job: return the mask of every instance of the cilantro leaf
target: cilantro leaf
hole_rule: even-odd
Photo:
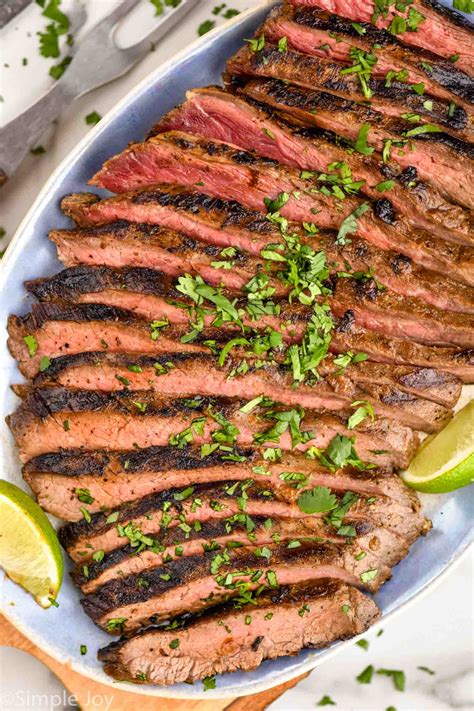
[[[364,123],[361,127],[358,133],[354,146],[355,150],[360,153],[364,155],[370,155],[374,152],[374,148],[369,146],[367,141],[368,135],[370,128],[370,123]]]
[[[316,486],[311,490],[305,491],[300,494],[297,500],[298,506],[301,511],[307,514],[310,514],[326,512],[333,510],[337,505],[337,497],[328,487]]]
[[[336,239],[336,243],[343,246],[347,244],[348,242],[346,238],[348,234],[355,234],[358,229],[358,224],[357,219],[365,213],[369,208],[369,204],[365,202],[360,205],[342,221]]]
[[[382,669],[377,669],[376,673],[380,675],[384,675],[392,678],[393,684],[396,690],[401,691],[401,692],[405,691],[406,681],[405,673],[400,670]]]

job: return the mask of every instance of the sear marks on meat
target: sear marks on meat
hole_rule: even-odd
[[[336,490],[349,489],[369,497],[376,494],[380,505],[381,520],[388,519],[391,507],[381,504],[381,492],[385,491],[385,481],[378,482],[371,469],[371,476],[360,477],[350,468],[346,475],[339,478],[327,472],[319,463],[297,455],[282,454],[282,462],[266,465],[258,451],[250,448],[235,450],[246,460],[238,462],[223,460],[221,452],[204,462],[197,447],[184,451],[163,447],[151,447],[141,451],[139,456],[129,452],[83,452],[75,450],[43,455],[30,460],[24,467],[24,475],[37,496],[52,513],[65,520],[80,521],[82,516],[82,503],[76,494],[76,490],[90,492],[89,513],[112,509],[120,506],[126,496],[131,502],[164,491],[170,487],[193,485],[224,481],[254,481],[256,474],[252,468],[257,467],[264,472],[254,485],[265,487],[264,494],[253,508],[247,501],[246,513],[301,517],[301,509],[287,505],[295,501],[300,490],[313,486],[326,486]],[[239,512],[239,501],[229,500],[226,505],[229,512]],[[296,467],[297,476],[290,478],[284,464]],[[369,515],[375,516],[380,508],[372,501]],[[413,508],[413,498],[405,498],[402,503]],[[199,506],[199,518],[204,515],[203,506]],[[211,505],[208,515],[214,516],[213,509]],[[194,513],[191,501],[186,505]],[[398,521],[398,508],[395,513]]]
[[[306,54],[336,60],[347,66],[354,64],[350,55],[352,47],[373,54],[378,58],[373,67],[372,75],[387,82],[387,76],[396,75],[394,81],[402,83],[405,87],[422,86],[425,94],[450,101],[471,111],[474,103],[474,79],[459,69],[458,63],[443,59],[429,51],[409,48],[401,43],[397,35],[374,26],[371,22],[359,22],[361,33],[350,20],[315,7],[293,7],[287,3],[281,9],[277,8],[269,15],[263,29],[266,38],[270,41],[276,43],[283,37],[287,37],[288,46]]]
[[[108,450],[143,448],[168,445],[170,439],[189,429],[191,423],[197,419],[204,424],[198,432],[192,432],[193,443],[200,444],[212,441],[212,435],[219,427],[216,417],[221,416],[237,428],[236,443],[240,446],[251,446],[255,435],[261,435],[270,430],[274,421],[269,414],[286,411],[276,403],[267,408],[257,404],[250,413],[242,412],[245,402],[228,398],[166,398],[146,391],[131,393],[126,390],[114,393],[95,391],[71,391],[64,388],[46,388],[29,391],[22,386],[16,386],[15,392],[26,399],[7,420],[15,437],[22,461],[61,449]],[[357,451],[363,461],[372,462],[386,469],[407,467],[419,443],[419,438],[413,431],[394,420],[378,417],[374,422],[364,421],[357,428]],[[293,445],[296,450],[305,451],[313,445],[324,451],[336,434],[352,436],[343,417],[329,413],[297,412],[303,418],[299,429],[312,434],[308,441]],[[262,438],[262,444],[289,450],[293,448],[292,438],[286,430],[277,438],[270,434],[267,443]],[[400,376],[400,381],[412,379],[413,369]],[[373,377],[371,366],[367,373],[367,379]],[[64,420],[68,420],[68,430],[64,429]]]
[[[105,584],[95,593],[89,595],[81,601],[84,610],[97,625],[113,633],[121,631],[107,624],[111,620],[119,618],[124,620],[120,628],[127,633],[187,613],[199,613],[240,595],[242,584],[250,593],[263,585],[264,589],[296,583],[317,582],[326,577],[367,590],[376,591],[390,575],[389,568],[372,568],[371,556],[358,562],[352,557],[352,563],[348,561],[339,547],[329,543],[315,545],[302,544],[299,548],[289,549],[283,545],[272,546],[270,560],[260,555],[258,550],[250,546],[229,550],[226,561],[213,574],[216,552],[209,552],[196,556],[178,558],[168,564],[142,573],[112,580]],[[377,570],[375,576],[369,581],[362,573],[368,570]]]
[[[371,599],[355,588],[332,581],[320,581],[317,585],[312,583],[286,586],[261,594],[254,603],[238,609],[229,604],[212,613],[188,620],[176,629],[168,631],[157,628],[118,642],[113,642],[98,652],[107,673],[118,680],[139,683],[147,682],[168,685],[185,681],[192,682],[218,673],[255,669],[266,659],[298,654],[302,649],[323,647],[335,640],[347,638],[361,633],[378,618],[379,612]],[[212,636],[213,646],[208,644]]]
[[[212,356],[206,354],[166,353],[155,357],[105,354],[94,352],[56,358],[47,370],[38,374],[34,381],[35,385],[57,384],[80,389],[121,390],[126,380],[126,387],[131,390],[148,390],[169,396],[219,395],[244,398],[250,400],[263,395],[271,399],[277,391],[279,401],[285,404],[311,409],[323,409],[338,412],[346,410],[352,402],[359,400],[374,400],[374,412],[379,416],[393,418],[414,429],[433,432],[441,428],[452,416],[451,410],[442,405],[416,396],[391,385],[363,383],[353,383],[347,376],[341,375],[334,378],[327,376],[313,385],[302,384],[295,390],[291,374],[283,368],[270,363],[248,362],[245,376],[232,377],[242,361],[228,358],[223,367],[216,366]]]
[[[433,98],[428,105],[430,109],[426,109],[426,97],[418,94],[403,84],[394,81],[388,88],[385,80],[370,78],[366,84],[372,95],[369,102],[363,93],[360,82],[354,74],[341,74],[341,65],[334,61],[304,54],[290,50],[281,53],[277,45],[267,44],[259,53],[252,52],[249,47],[244,47],[228,62],[227,67],[230,76],[262,76],[290,82],[308,89],[318,88],[326,92],[354,102],[370,105],[370,109],[381,114],[377,124],[385,126],[387,131],[408,131],[414,126],[406,117],[417,115],[419,123],[428,122],[437,125],[439,129],[459,140],[471,143],[474,141],[474,117],[468,115],[464,109],[460,108],[453,112],[450,108],[451,102]]]
[[[367,273],[372,269],[376,272],[378,281],[398,294],[422,298],[426,302],[446,311],[474,314],[474,297],[472,289],[437,273],[421,268],[399,252],[380,250],[360,239],[343,246],[337,244],[334,233],[319,232],[308,242],[313,248],[324,250],[330,268],[338,271],[350,269],[357,272]],[[189,269],[185,253],[179,248],[173,248],[152,263],[155,268],[167,273],[169,258],[176,264],[172,275],[183,273],[198,274],[211,284],[221,284],[231,291],[240,291],[251,278],[263,268],[263,260],[254,259],[237,246],[246,240],[246,248],[258,255],[265,244],[277,244],[281,239],[280,233],[274,229],[267,232],[266,239],[255,245],[252,232],[247,231],[247,219],[226,221],[228,203],[222,202],[223,211],[214,208],[204,215],[189,221],[189,231],[198,233],[199,242],[195,242],[195,250],[200,251],[215,250],[214,259],[222,259],[218,247],[236,249],[233,269],[214,269],[211,264]],[[60,258],[66,265],[106,265],[114,268],[127,267],[130,252],[145,254],[141,251],[145,245],[135,240],[136,226],[132,221],[124,232],[118,232],[113,222],[106,226],[56,231],[50,235],[58,248]],[[131,219],[136,213],[136,207],[120,197],[98,203],[96,196],[87,209],[87,216],[104,221],[113,219],[117,208]],[[161,190],[157,200],[151,198],[147,208],[149,219],[161,220],[163,214],[159,203],[162,194]],[[287,288],[279,281],[272,280],[270,285],[276,289],[276,296],[287,293]],[[298,224],[292,224],[291,228],[304,244],[308,237],[300,234]],[[176,212],[169,210],[166,219],[181,219],[180,208]],[[38,287],[38,298],[45,300],[44,291]],[[29,282],[27,286],[35,293],[37,284]],[[213,230],[209,223],[217,224],[221,220],[220,228]],[[145,267],[145,260],[141,255],[141,266]],[[247,217],[258,214],[247,211]],[[83,245],[87,247],[87,258],[83,250]],[[82,283],[82,270],[80,273],[78,282]],[[74,198],[77,207],[78,199]]]
[[[423,180],[432,184],[451,201],[473,210],[474,204],[472,183],[474,146],[457,140],[443,133],[431,132],[418,134],[413,141],[409,130],[404,138],[402,128],[398,129],[371,108],[326,92],[307,89],[275,79],[252,79],[242,90],[245,95],[282,112],[288,121],[294,120],[297,126],[309,128],[315,127],[330,131],[354,145],[365,123],[370,123],[368,145],[380,153],[394,142],[408,140],[410,150],[394,149],[389,151],[391,159],[403,169],[414,167]],[[455,165],[459,165],[459,170],[455,170]]]
[[[310,192],[311,184],[301,178],[299,172],[274,165],[269,159],[257,158],[251,153],[240,151],[227,144],[207,141],[179,132],[169,132],[152,138],[143,144],[135,144],[107,162],[91,182],[116,192],[123,192],[163,182],[177,182],[215,197],[222,196],[229,200],[236,200],[254,210],[265,210],[265,199],[275,199],[283,192],[291,196],[279,212],[286,218],[300,222],[313,222],[325,229],[339,229],[343,220],[363,204],[358,198],[348,197],[342,201],[318,191]],[[382,249],[398,249],[425,268],[445,272],[446,264],[450,265],[453,276],[458,280],[469,285],[474,285],[473,249],[433,238],[426,233],[412,229],[400,215],[397,220],[390,209],[389,216],[377,209],[377,202],[373,211],[369,209],[358,220],[358,234]],[[145,191],[131,198],[136,203],[147,203],[151,191]]]
[[[291,4],[297,7],[317,7],[323,10],[336,13],[350,20],[374,23],[376,28],[388,29],[397,14],[406,19],[413,10],[420,15],[416,22],[416,31],[399,32],[396,37],[403,44],[432,52],[448,60],[454,56],[459,56],[456,62],[457,67],[471,76],[474,76],[474,52],[472,44],[472,24],[461,15],[441,5],[435,0],[418,0],[406,5],[405,12],[390,6],[387,11],[374,15],[376,5],[373,1],[359,0],[291,0]]]
[[[198,531],[193,525],[188,533],[175,526],[153,537],[153,547],[138,550],[136,545],[129,545],[115,549],[104,555],[100,561],[89,560],[86,570],[79,562],[72,574],[74,581],[85,595],[98,591],[100,587],[111,580],[156,568],[175,558],[177,545],[180,557],[197,556],[210,549],[217,551],[246,546],[272,546],[276,541],[285,543],[290,549],[298,548],[302,542],[328,542],[341,547],[344,556],[354,556],[354,548],[359,552],[355,554],[361,561],[369,555],[376,566],[393,567],[408,553],[409,546],[406,540],[390,528],[379,526],[370,521],[351,520],[355,534],[349,542],[348,538],[338,534],[324,519],[309,517],[298,520],[288,518],[265,519],[261,516],[248,517],[236,515],[233,520],[220,518],[199,522]],[[347,559],[346,568],[355,565]]]
[[[166,320],[170,323],[184,325],[192,323],[193,303],[177,290],[177,283],[159,271],[137,268],[112,269],[79,267],[66,270],[48,279],[26,283],[25,287],[41,301],[70,301],[76,303],[101,304],[114,308],[125,309],[151,322],[157,319]],[[359,323],[370,330],[427,344],[455,346],[462,348],[474,347],[474,318],[465,315],[446,313],[430,306],[420,299],[411,299],[388,292],[373,279],[356,280],[345,278],[337,281],[333,296],[327,299],[334,316],[342,316],[350,303]],[[281,303],[279,316],[262,315],[258,321],[243,316],[243,321],[246,326],[263,330],[268,327],[281,331],[286,341],[301,335],[301,330],[306,325],[305,318],[306,309]],[[211,327],[216,315],[211,312],[203,319],[206,325]],[[282,324],[291,323],[294,328],[289,332],[286,326],[282,332]],[[226,329],[236,329],[235,323],[223,324]],[[245,299],[235,304],[237,308],[245,308]],[[225,295],[231,299],[233,295],[231,291]]]
[[[336,163],[343,163],[349,166],[355,179],[364,181],[359,190],[372,199],[378,199],[382,196],[376,186],[388,178],[393,178],[389,195],[392,205],[414,226],[429,231],[442,238],[466,244],[474,244],[474,229],[470,213],[461,207],[448,202],[433,186],[421,182],[416,174],[410,176],[409,186],[398,165],[392,161],[381,164],[376,160],[355,152],[350,154],[331,139],[331,135],[324,135],[295,128],[291,130],[287,123],[271,112],[246,100],[242,94],[237,96],[217,87],[208,87],[187,92],[187,101],[171,111],[153,128],[151,136],[164,131],[176,130],[232,144],[292,167],[323,173],[331,172],[327,166]]]

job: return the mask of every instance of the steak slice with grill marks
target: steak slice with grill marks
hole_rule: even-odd
[[[378,28],[388,29],[396,15],[409,19],[411,13],[415,12],[422,16],[416,16],[416,31],[407,31],[397,32],[397,39],[404,44],[432,52],[449,60],[453,56],[459,56],[456,62],[456,66],[470,75],[474,76],[474,53],[472,39],[472,24],[464,17],[433,0],[416,0],[406,5],[404,10],[391,6],[379,12],[375,1],[359,0],[291,0],[291,4],[297,7],[316,7],[329,12],[333,12],[353,21],[372,22]]]
[[[187,229],[193,238],[153,224],[138,224],[119,221],[92,229],[78,230],[54,230],[49,233],[49,237],[57,248],[60,260],[67,266],[82,265],[105,265],[115,268],[123,267],[157,269],[169,276],[174,277],[184,273],[197,274],[211,284],[225,284],[226,288],[239,291],[264,264],[263,260],[237,250],[232,258],[233,266],[231,270],[212,265],[227,258],[221,254],[220,242],[206,244],[200,237],[200,232],[193,234],[193,229]],[[82,272],[75,271],[77,286],[82,283],[81,277]],[[190,194],[190,209],[195,196]],[[201,240],[197,243],[193,237]],[[275,283],[277,289],[282,287]]]
[[[389,567],[371,568],[373,560],[370,554],[361,562],[346,558],[338,547],[328,543],[315,546],[305,544],[295,549],[288,549],[283,546],[273,546],[270,561],[250,547],[228,551],[229,562],[218,567],[214,562],[217,554],[210,552],[197,556],[185,557],[155,569],[113,580],[102,586],[97,593],[86,596],[81,602],[84,610],[98,626],[112,633],[122,631],[127,633],[186,613],[198,613],[241,594],[242,589],[253,591],[263,584],[267,589],[294,583],[318,581],[327,577],[374,592],[391,576]],[[372,575],[363,575],[370,570]],[[113,621],[122,620],[120,625]]]
[[[380,614],[374,602],[360,591],[350,586],[332,581],[322,581],[317,583],[283,586],[277,590],[263,593],[253,603],[237,608],[229,604],[210,614],[188,620],[174,630],[154,629],[110,644],[99,651],[99,660],[103,662],[106,673],[120,681],[145,682],[166,685],[182,682],[191,682],[220,673],[242,670],[249,671],[258,667],[264,660],[298,654],[302,649],[323,647],[336,640],[346,639],[361,633],[377,620]],[[208,645],[211,637],[214,644]]]
[[[362,31],[349,20],[314,7],[303,7],[293,8],[287,3],[281,8],[276,8],[268,17],[262,30],[269,41],[277,43],[282,37],[286,37],[289,46],[301,52],[339,61],[351,66],[355,61],[350,57],[351,48],[355,48],[373,54],[378,58],[372,69],[372,75],[386,80],[389,85],[416,86],[426,94],[463,105],[467,110],[471,110],[474,102],[474,81],[469,75],[459,70],[456,62],[446,61],[429,51],[414,50],[404,46],[400,42],[397,35],[382,29],[377,28],[369,22],[358,22]]]
[[[432,184],[452,201],[470,209],[474,208],[473,169],[473,144],[462,143],[442,133],[428,132],[417,134],[415,145],[409,130],[405,136],[401,135],[403,130],[387,125],[387,121],[370,108],[319,90],[310,90],[275,79],[252,79],[242,90],[243,94],[284,113],[284,118],[295,121],[296,125],[309,128],[316,127],[330,131],[353,144],[365,123],[371,124],[367,138],[369,146],[381,153],[385,147],[392,160],[405,169],[414,168],[423,180]],[[413,150],[399,150],[390,144],[407,140],[409,146],[416,145]],[[454,165],[463,165],[463,169],[454,170]]]
[[[133,200],[135,194],[100,201],[96,195],[90,193],[71,195],[62,201],[62,206],[68,215],[80,224],[89,225],[83,229],[52,231],[49,236],[58,248],[59,258],[68,265],[76,264],[105,265],[113,267],[126,267],[137,262],[130,259],[130,248],[140,253],[143,267],[148,251],[148,242],[135,241],[143,225],[129,224],[127,228],[119,229],[114,221],[120,216],[133,221],[146,218],[151,222],[162,222],[176,226],[203,243],[235,248],[240,256],[240,249],[257,256],[265,245],[281,242],[281,232],[261,213],[249,210],[235,203],[188,192],[176,186],[162,186],[142,193],[147,196],[146,204],[137,205]],[[305,236],[295,223],[288,227],[316,249],[323,249],[330,264],[334,263],[338,271],[350,268],[364,273],[374,268],[378,281],[397,293],[421,298],[443,310],[474,314],[474,297],[472,289],[451,279],[420,267],[400,253],[380,250],[362,240],[357,240],[343,246],[336,243],[334,233]],[[226,288],[241,288],[248,281],[247,277],[235,279],[236,267],[231,270],[215,270]],[[151,264],[166,271],[166,262],[156,261]],[[181,273],[194,273],[194,269],[188,270],[185,257]],[[212,274],[199,271],[200,275],[212,282]],[[254,273],[263,263],[256,260],[248,262],[255,266]],[[177,258],[181,258],[182,252],[177,249],[171,249]],[[100,222],[113,224],[92,227]],[[251,260],[244,252],[243,258]],[[196,253],[202,250],[196,245]]]
[[[463,314],[448,314],[431,306],[420,299],[408,298],[379,288],[375,279],[357,280],[344,278],[338,280],[333,296],[330,301],[332,313],[337,317],[343,316],[349,305],[354,313],[357,323],[369,330],[395,337],[433,345],[452,345],[467,349],[474,348],[474,317]]]
[[[352,310],[348,309],[339,321],[331,341],[331,351],[341,353],[351,350],[367,353],[371,360],[383,363],[411,363],[423,367],[445,370],[457,376],[466,383],[474,382],[474,351],[470,349],[458,350],[450,348],[427,346],[393,337],[385,337],[362,328],[356,324],[356,317]]]
[[[141,268],[108,269],[104,267],[81,267],[67,270],[49,278],[25,283],[26,289],[41,301],[69,301],[75,303],[103,304],[114,308],[125,309],[149,321],[165,319],[174,324],[187,325],[194,323],[194,314],[193,302],[177,290],[177,282],[158,271]],[[418,299],[409,299],[385,292],[373,279],[354,280],[346,278],[338,281],[333,297],[326,300],[335,316],[342,316],[350,303],[357,316],[358,323],[373,331],[434,345],[449,345],[468,348],[474,346],[474,317],[443,312]],[[276,317],[262,315],[257,321],[244,318],[244,323],[250,327],[260,329],[270,327],[280,331],[282,322],[291,321],[295,334],[301,334],[305,326],[303,314],[308,309],[280,304],[280,314]],[[203,317],[206,325],[211,326],[216,316],[212,311]],[[244,309],[247,304],[243,298],[235,307]],[[235,324],[229,323],[224,328],[236,328]],[[225,295],[232,301],[232,291]],[[288,338],[287,328],[282,334]]]
[[[78,564],[72,574],[74,582],[86,595],[95,592],[108,581],[158,567],[174,559],[178,547],[179,557],[196,556],[209,550],[220,551],[224,556],[226,550],[246,546],[265,546],[283,542],[291,549],[297,548],[303,543],[320,543],[325,541],[344,547],[343,554],[353,556],[356,548],[356,560],[364,560],[368,552],[379,567],[393,567],[408,553],[409,547],[404,538],[388,528],[377,527],[369,521],[357,521],[353,529],[349,547],[347,537],[338,534],[331,525],[320,519],[309,518],[291,519],[236,516],[236,521],[221,519],[199,522],[198,529],[185,523],[186,532],[176,526],[162,533],[145,548],[137,542],[98,556],[99,560],[92,559],[85,565]]]
[[[448,202],[431,186],[416,179],[416,171],[411,167],[409,181],[394,161],[382,164],[356,152],[350,154],[340,145],[324,136],[295,128],[291,130],[287,124],[270,112],[218,87],[208,87],[187,92],[187,100],[162,118],[151,133],[176,130],[226,142],[275,160],[284,165],[325,174],[329,173],[328,165],[339,163],[348,165],[355,179],[364,181],[359,190],[377,201],[383,194],[375,187],[390,178],[389,199],[397,211],[404,215],[411,224],[431,232],[441,238],[467,244],[474,244],[474,229],[472,219],[468,210]]]
[[[90,391],[73,391],[62,388],[47,388],[29,391],[26,386],[15,386],[15,392],[26,399],[7,420],[15,437],[22,461],[64,448],[92,450],[97,449],[109,450],[142,448],[167,445],[172,437],[184,442],[189,439],[196,444],[212,441],[211,435],[220,427],[215,416],[224,416],[238,431],[236,443],[241,446],[252,445],[255,435],[269,431],[276,422],[268,413],[285,411],[275,403],[270,409],[257,404],[249,413],[240,411],[246,402],[227,398],[208,398],[180,399],[164,398],[149,392],[130,393],[125,390],[117,393]],[[385,468],[406,468],[419,443],[419,438],[413,431],[393,420],[378,417],[374,422],[364,421],[357,426],[357,450],[361,459]],[[295,410],[295,417],[301,417],[300,430],[311,434],[307,442],[293,443],[297,450],[304,451],[313,445],[324,450],[336,434],[352,436],[344,419],[329,413],[301,413]],[[292,450],[292,439],[288,430],[279,435],[270,434],[267,442],[262,438],[262,444]],[[68,423],[67,432],[63,426],[66,419]]]
[[[74,354],[99,351],[154,353],[170,352],[176,350],[193,353],[208,352],[207,348],[196,343],[181,344],[179,339],[183,332],[178,327],[167,329],[167,335],[157,334],[153,339],[153,330],[149,322],[143,319],[137,319],[131,312],[121,309],[105,306],[101,304],[65,305],[48,303],[33,306],[32,312],[24,317],[10,316],[8,323],[8,346],[13,356],[17,359],[20,371],[29,378],[48,365],[50,359],[67,353]],[[176,330],[177,338],[172,337]],[[27,339],[33,339],[33,343]]]
[[[254,210],[266,210],[266,198],[276,199],[283,193],[287,194],[287,202],[278,209],[280,215],[298,222],[313,222],[325,229],[339,229],[344,219],[363,205],[360,199],[349,197],[342,201],[318,191],[310,193],[311,182],[300,178],[299,172],[279,165],[269,159],[261,158],[221,142],[212,142],[180,132],[170,132],[156,136],[141,144],[134,144],[108,161],[90,182],[101,187],[120,193],[159,183],[180,183],[187,187],[212,196],[235,200]],[[445,273],[448,264],[453,278],[474,286],[474,249],[469,247],[436,239],[427,233],[415,230],[400,216],[396,219],[390,202],[383,199],[374,204],[374,212],[367,204],[366,212],[357,218],[357,231],[361,236],[382,249],[398,249],[424,267]],[[132,197],[134,203],[147,202],[147,193]]]
[[[241,491],[235,489],[236,468],[226,469],[227,474],[232,473],[232,479],[226,483],[219,480],[223,470],[211,466],[206,469],[199,468],[193,474],[193,492],[187,485],[189,481],[188,472],[160,472],[164,479],[159,492],[120,506],[113,512],[91,514],[90,521],[83,518],[62,527],[59,534],[61,543],[75,563],[88,561],[96,550],[102,550],[106,553],[129,544],[135,532],[154,537],[166,533],[168,528],[176,530],[183,521],[183,502],[174,498],[183,499],[182,489],[172,488],[185,486],[188,497],[186,507],[186,523],[194,527],[196,521],[201,522],[223,520],[233,527],[242,522],[252,530],[252,522],[262,516],[266,518],[285,515],[296,520],[310,520],[314,535],[326,537],[334,533],[321,516],[313,515],[307,518],[293,505],[281,501],[277,509],[273,501],[255,497],[244,499],[252,510],[242,512],[238,501]],[[389,529],[404,539],[409,544],[428,531],[432,525],[420,512],[420,504],[416,493],[404,486],[399,477],[372,470],[340,470],[333,474],[320,467],[312,472],[310,485],[328,487],[342,499],[351,492],[363,497],[363,501],[349,507],[344,520],[355,526],[359,535],[367,533],[376,525]],[[96,452],[79,461],[78,454],[73,453],[45,461],[50,470],[55,466],[58,473],[67,473],[73,467],[77,477],[94,467],[98,477],[116,464],[120,471],[126,471],[117,458],[104,460],[104,453]],[[263,482],[264,487],[273,482],[272,490],[293,500],[298,493],[298,477],[286,485],[278,478],[269,476]],[[221,499],[218,506],[209,504],[215,501],[216,487],[220,487]],[[153,470],[153,460],[149,465],[141,456],[142,470]],[[130,466],[138,466],[138,455],[129,455]],[[245,477],[240,479],[245,489],[252,480]]]
[[[186,512],[188,522],[218,517],[223,518],[243,511],[249,515],[301,518],[301,510],[294,503],[302,490],[321,485],[335,491],[353,491],[361,498],[350,514],[351,518],[369,518],[380,525],[396,528],[410,511],[415,514],[406,523],[406,539],[416,537],[424,529],[425,520],[418,512],[417,499],[397,487],[389,476],[369,470],[363,475],[349,467],[339,474],[332,473],[313,460],[285,453],[280,462],[269,464],[258,451],[249,448],[236,450],[245,461],[222,461],[225,452],[202,457],[199,449],[191,448],[184,452],[163,446],[140,451],[139,456],[129,452],[102,452],[84,453],[74,450],[40,456],[28,462],[23,469],[24,476],[46,510],[64,520],[81,521],[86,500],[89,514],[97,512],[96,520],[82,532],[86,539],[105,538],[107,542],[95,548],[111,549],[108,541],[111,532],[113,548],[117,547],[115,526],[106,527],[100,510],[110,511],[128,500],[131,504],[123,513],[123,521],[138,520],[143,532],[155,531],[162,525],[178,525]],[[143,525],[144,516],[151,511],[164,512],[161,517]],[[222,481],[228,482],[221,491],[215,487]],[[186,486],[185,493],[174,493],[180,486]],[[199,488],[202,483],[207,485],[207,493]],[[195,504],[192,494],[199,498],[199,505]],[[214,500],[219,500],[220,506],[212,505]],[[235,482],[243,482],[237,490]],[[82,531],[80,522],[75,529]]]
[[[359,79],[356,75],[340,73],[346,67],[335,61],[305,54],[291,50],[281,52],[275,44],[266,43],[264,48],[258,52],[254,52],[247,46],[240,49],[227,63],[227,71],[231,77],[248,76],[259,76],[284,80],[309,89],[317,88],[353,102],[370,104],[370,109],[380,114],[376,123],[385,127],[388,132],[409,131],[414,125],[425,123],[435,124],[440,131],[450,135],[462,142],[466,141],[472,143],[474,139],[474,118],[461,108],[453,111],[451,102],[433,98],[426,109],[427,96],[418,94],[410,88],[400,83],[386,87],[386,80],[369,77],[365,84],[371,93],[370,103],[364,94]]]
[[[452,411],[441,405],[415,396],[392,386],[363,383],[355,384],[343,375],[321,379],[314,385],[300,384],[298,388],[294,388],[292,375],[282,367],[266,363],[259,367],[253,363],[246,363],[245,376],[229,377],[243,361],[235,362],[228,358],[224,367],[216,367],[212,356],[197,354],[176,353],[151,357],[100,353],[94,352],[56,358],[47,370],[38,374],[34,380],[35,386],[55,384],[78,389],[115,391],[122,389],[124,384],[132,391],[149,390],[171,396],[190,396],[199,395],[236,397],[250,400],[263,395],[272,399],[277,392],[279,401],[284,404],[319,410],[344,411],[356,400],[371,400],[376,415],[395,419],[409,427],[429,432],[438,431],[452,415]]]

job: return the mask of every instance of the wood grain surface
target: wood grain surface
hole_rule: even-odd
[[[14,647],[32,655],[46,665],[58,678],[70,694],[74,696],[79,707],[84,711],[129,711],[134,707],[144,711],[263,711],[288,689],[294,686],[308,674],[305,674],[291,681],[258,694],[235,699],[199,700],[183,700],[149,696],[122,691],[91,680],[74,671],[66,664],[59,663],[36,646],[12,625],[4,616],[0,614],[0,645]],[[94,703],[89,702],[93,697]]]

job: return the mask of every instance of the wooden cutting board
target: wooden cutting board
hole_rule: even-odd
[[[31,642],[0,614],[0,645],[15,647],[34,656],[43,663],[57,676],[69,693],[75,697],[77,705],[84,711],[128,711],[132,708],[140,707],[140,711],[249,711],[263,711],[274,701],[308,675],[304,674],[291,681],[255,695],[231,699],[193,701],[141,695],[120,690],[93,681],[72,670],[68,665],[57,662]],[[113,701],[109,703],[112,695]]]

